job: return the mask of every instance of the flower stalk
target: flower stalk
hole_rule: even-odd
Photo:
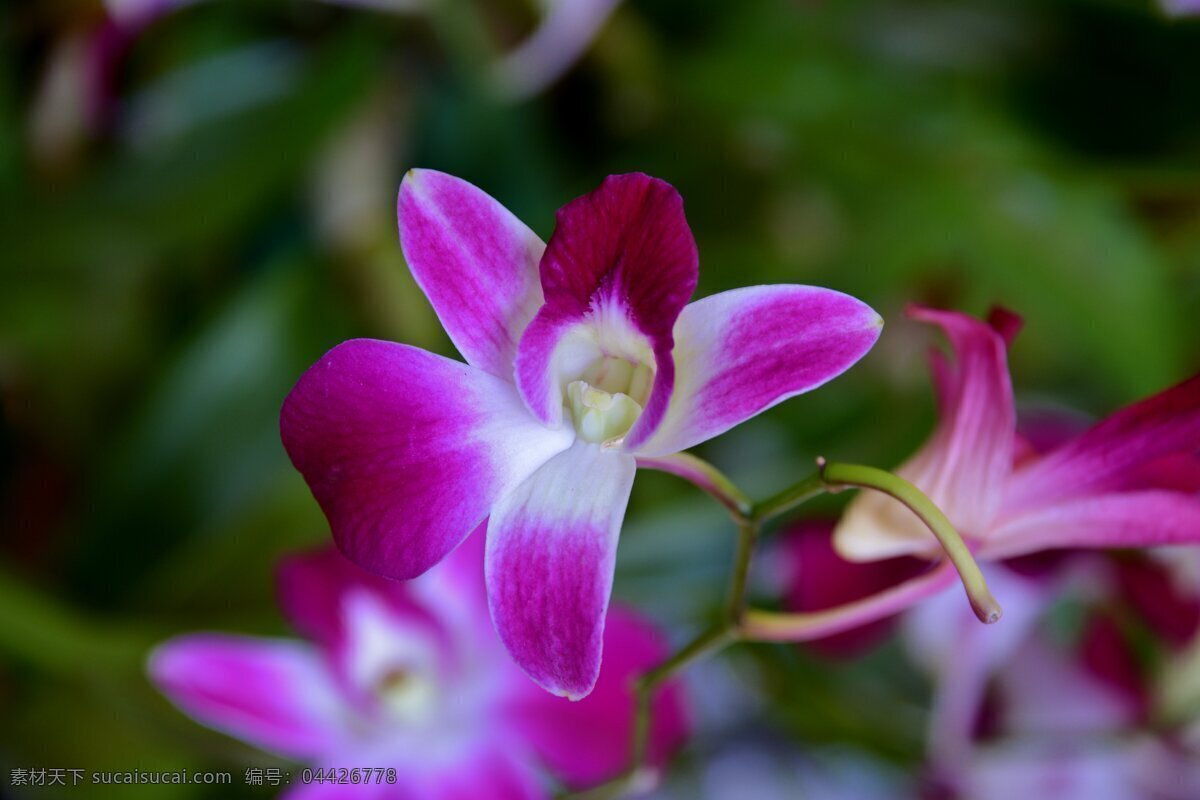
[[[583,792],[562,794],[563,800],[609,800],[652,786],[657,777],[646,766],[652,701],[657,688],[691,663],[718,652],[736,641],[796,642],[820,638],[894,614],[917,600],[943,590],[958,574],[977,617],[986,624],[998,621],[1003,613],[966,544],[942,511],[913,484],[891,473],[868,466],[817,461],[818,471],[756,504],[717,468],[687,452],[660,458],[638,458],[638,466],[668,472],[691,482],[725,506],[738,525],[736,553],[722,618],[635,682],[635,725],[630,766],[614,780]],[[923,574],[867,598],[824,611],[795,614],[748,609],[746,599],[750,566],[765,523],[822,494],[848,487],[873,489],[888,494],[911,509],[935,535],[947,556]]]

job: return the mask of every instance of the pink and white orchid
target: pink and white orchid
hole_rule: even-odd
[[[542,767],[573,788],[591,785],[617,774],[627,763],[634,711],[631,680],[666,654],[666,644],[654,628],[631,613],[612,609],[607,625],[608,667],[590,699],[575,704],[550,696],[530,683],[508,660],[491,627],[483,587],[483,534],[481,530],[436,569],[409,583],[388,581],[360,570],[332,549],[286,559],[279,572],[279,597],[285,613],[310,642],[217,634],[190,634],[168,641],[153,652],[148,668],[154,681],[180,708],[198,720],[263,749],[322,769],[370,767],[380,771],[358,785],[301,784],[300,773],[293,773],[288,798],[318,797],[531,800],[550,797]],[[652,763],[662,764],[682,740],[686,728],[680,687],[671,683],[656,697],[649,751]]]
[[[459,178],[420,169],[405,176],[397,201],[401,243],[411,270],[467,364],[396,343],[352,340],[333,348],[302,377],[284,403],[280,424],[285,447],[330,521],[334,539],[345,554],[367,569],[396,579],[418,576],[442,559],[482,520],[489,517],[486,576],[493,622],[511,655],[532,679],[553,693],[579,699],[590,692],[599,674],[605,614],[612,586],[617,540],[639,457],[663,457],[705,441],[793,395],[810,390],[840,374],[865,354],[880,334],[881,318],[861,301],[834,291],[797,285],[761,286],[730,291],[688,304],[698,278],[697,250],[678,194],[668,183],[640,174],[610,176],[598,189],[562,207],[547,245],[492,198]]]
[[[1021,322],[1008,312],[995,313],[992,326],[960,313],[919,308],[911,311],[914,318],[940,326],[948,336],[957,359],[954,363],[935,351],[932,364],[941,420],[930,441],[897,472],[927,494],[947,515],[980,560],[998,560],[1049,549],[1139,547],[1200,541],[1200,497],[1153,478],[1153,466],[1165,459],[1189,457],[1200,449],[1200,375],[1126,408],[1042,454],[1026,454],[1017,435],[1011,380],[1006,363],[1006,347]],[[834,545],[843,558],[865,562],[902,555],[936,557],[937,543],[911,511],[881,494],[862,494],[851,503],[835,531]]]

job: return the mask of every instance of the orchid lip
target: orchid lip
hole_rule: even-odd
[[[619,445],[641,415],[653,384],[654,370],[644,363],[635,363],[617,356],[603,355],[594,360],[582,373],[580,377],[567,383],[565,395],[565,404],[581,439],[610,448]]]

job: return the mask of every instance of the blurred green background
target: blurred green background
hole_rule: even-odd
[[[327,525],[278,443],[277,410],[295,378],[330,346],[355,335],[393,339],[454,353],[406,270],[395,236],[394,195],[404,170],[417,165],[452,172],[481,186],[547,238],[556,208],[613,172],[644,170],[679,187],[701,251],[701,295],[753,283],[810,282],[854,293],[889,320],[878,347],[853,372],[706,445],[701,452],[759,497],[801,477],[818,453],[892,467],[923,439],[933,419],[922,328],[902,319],[906,303],[921,302],[981,313],[998,301],[1027,318],[1011,358],[1020,402],[1066,404],[1096,415],[1181,379],[1200,367],[1200,20],[1169,19],[1151,2],[998,0],[832,2],[637,0],[619,6],[577,64],[545,92],[517,102],[495,92],[493,62],[537,25],[540,7],[525,0],[425,0],[403,14],[303,1],[228,0],[191,5],[120,36],[97,1],[58,0],[8,4],[0,14],[0,775],[2,797],[12,768],[232,769],[234,788],[122,789],[111,796],[200,797],[266,796],[241,786],[242,769],[279,763],[187,720],[156,694],[141,674],[146,649],[169,634],[197,628],[283,634],[269,576],[280,552],[327,541]],[[800,748],[855,747],[905,772],[920,760],[927,689],[891,646],[854,665],[825,663],[792,647],[739,647],[709,669],[750,709],[721,736],[766,737]],[[722,512],[672,477],[642,473],[628,514],[615,592],[661,619],[678,639],[697,629],[718,601],[733,542]],[[682,774],[701,766],[712,743],[703,734],[682,761]],[[107,796],[94,786],[60,796]]]

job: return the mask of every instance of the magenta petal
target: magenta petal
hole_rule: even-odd
[[[668,642],[655,627],[632,612],[614,606],[609,613],[604,634],[603,669],[591,695],[573,704],[532,687],[511,709],[516,725],[556,776],[572,788],[583,788],[616,776],[628,765],[635,709],[633,680],[669,656]],[[652,710],[648,755],[651,765],[663,766],[686,738],[688,723],[682,685],[670,681],[658,689]]]
[[[807,286],[781,285],[743,288],[708,297],[686,306],[675,327],[676,384],[662,424],[643,445],[631,440],[627,446],[639,454],[660,455],[681,451],[715,436],[786,399],[815,388],[841,374],[861,358],[877,340],[884,322],[873,310],[853,297],[831,290]]]
[[[186,713],[204,724],[266,750],[290,757],[305,759],[331,752],[347,735],[343,702],[320,654],[308,645],[288,641],[210,634],[194,634],[171,639],[154,650],[148,662],[148,674],[161,691]]]
[[[950,340],[955,359],[935,358],[933,366],[942,415],[931,439],[897,472],[920,488],[941,508],[964,537],[975,540],[987,535],[1000,504],[1004,483],[1012,471],[1016,421],[1004,337],[988,324],[961,313],[914,308],[911,317],[941,326]],[[890,498],[877,493],[863,493],[852,502],[835,532],[835,547],[842,556],[858,562],[901,555],[937,552],[937,543],[916,516]]]
[[[415,279],[429,299],[454,344],[470,364],[507,380],[513,379],[513,365],[520,336],[541,305],[542,296],[537,267],[545,247],[539,238],[494,199],[465,180],[431,170],[410,170],[400,188],[397,210],[402,248]]]
[[[1072,499],[1007,519],[997,527],[980,556],[991,559],[1007,558],[1049,549],[1078,548],[1135,548],[1171,544],[1200,542],[1200,497],[1157,489]]]
[[[389,797],[405,798],[414,797],[422,800],[549,800],[551,793],[540,781],[526,755],[506,748],[508,744],[499,740],[480,745],[460,762],[443,769],[410,778],[414,786],[413,794],[385,795]]]
[[[431,625],[436,624],[425,609],[413,601],[408,590],[410,584],[391,580],[366,571],[349,560],[334,547],[328,546],[315,551],[290,556],[282,560],[277,568],[276,581],[277,593],[281,610],[298,632],[330,649],[338,648],[344,643],[346,619],[344,601],[352,591],[369,591],[388,604],[397,615]]]
[[[517,383],[531,411],[548,424],[557,422],[561,414],[562,388],[554,369],[555,354],[564,337],[582,322],[594,326],[602,337],[623,340],[643,338],[653,358],[657,373],[645,410],[626,439],[632,444],[645,438],[658,423],[669,400],[673,383],[672,332],[677,318],[694,291],[698,277],[698,257],[694,239],[684,216],[682,199],[670,184],[639,173],[609,176],[598,189],[567,204],[557,213],[557,224],[541,263],[541,280],[546,300],[520,344],[517,365]]]
[[[587,695],[595,684],[600,667],[605,615],[610,597],[617,542],[636,467],[631,455],[602,451],[599,446],[580,441],[553,459],[496,506],[489,521],[485,572],[492,617],[501,639],[515,660],[531,679],[552,693],[578,699]]]
[[[1006,498],[1006,508],[1032,508],[1066,498],[1120,487],[1132,471],[1158,458],[1175,453],[1193,453],[1200,450],[1200,374],[1165,391],[1118,411],[1068,443],[1014,474]]]
[[[303,375],[284,403],[280,427],[285,447],[329,519],[335,541],[346,555],[363,567],[394,578],[414,578],[439,561],[484,519],[495,500],[515,487],[552,456],[567,447],[574,435],[568,430],[549,431],[527,413],[511,384],[477,369],[404,345],[372,340],[351,340],[333,349]]]
[[[865,599],[916,576],[928,568],[928,561],[911,558],[901,558],[865,563],[849,562],[838,556],[831,543],[832,524],[824,522],[809,522],[794,526],[785,534],[780,543],[782,557],[789,573],[785,599],[786,610],[805,613],[822,611]],[[878,619],[856,628],[809,642],[809,646],[821,653],[833,657],[850,657],[859,655],[882,640],[891,631],[893,619]]]

